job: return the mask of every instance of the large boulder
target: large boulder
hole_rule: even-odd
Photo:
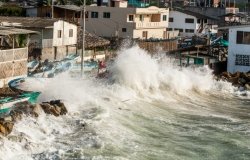
[[[30,113],[32,116],[37,117],[41,114],[42,110],[42,109],[41,105],[37,104],[32,107],[32,111]]]
[[[10,134],[12,131],[14,124],[13,122],[6,122],[5,121],[4,126],[7,131],[7,134]]]
[[[51,105],[48,103],[42,103],[41,106],[43,110],[46,114],[50,114],[52,112],[50,111]]]
[[[0,133],[5,136],[7,135],[7,131],[4,125],[0,123]]]
[[[64,115],[68,112],[64,104],[59,100],[56,100],[48,102],[43,102],[41,105],[42,108],[46,114],[51,114],[55,116]]]
[[[12,121],[15,122],[16,122],[22,119],[22,112],[17,111],[13,110],[10,112],[10,116],[12,117]]]
[[[57,104],[61,109],[60,115],[66,115],[68,111],[64,104],[65,103],[59,102],[61,103]]]
[[[246,84],[245,83],[245,88],[250,91],[250,83]]]
[[[57,111],[55,107],[51,107],[50,110],[50,114],[52,114],[57,117],[61,114],[60,113],[58,110]]]

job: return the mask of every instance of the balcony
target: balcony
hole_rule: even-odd
[[[166,29],[167,25],[167,22],[135,22],[135,29],[150,28],[164,28],[165,27]]]

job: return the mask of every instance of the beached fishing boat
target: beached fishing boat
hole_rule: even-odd
[[[8,83],[9,87],[10,88],[5,89],[1,89],[3,90],[1,94],[0,92],[0,114],[8,113],[16,104],[24,102],[28,102],[32,104],[35,104],[37,101],[37,99],[40,94],[40,92],[24,91],[17,88],[16,88],[20,83],[24,82],[24,78],[19,78],[13,80]]]
[[[12,96],[1,98],[0,96],[0,114],[9,112],[13,106],[14,108],[15,106],[15,104],[25,102],[29,102],[33,104],[37,101],[37,99],[40,94],[40,92],[25,92],[27,93],[22,93],[16,96]]]
[[[30,62],[29,62],[27,66],[28,68],[28,72],[30,72],[30,73],[35,71],[38,67],[39,65],[39,61],[35,60]]]

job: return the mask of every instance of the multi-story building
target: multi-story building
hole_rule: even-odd
[[[29,54],[42,60],[48,59],[51,60],[60,60],[64,58],[67,54],[76,53],[77,35],[77,25],[62,20],[54,19],[50,19],[34,17],[0,17],[0,24],[3,26],[9,26],[19,28],[24,28],[39,32],[41,34],[31,35],[30,40],[29,48],[30,52]]]
[[[180,36],[191,36],[201,34],[205,34],[209,32],[216,33],[215,27],[217,27],[216,22],[217,21],[215,18],[204,15],[186,10],[171,10],[169,16],[169,20],[168,31],[174,31],[178,30],[180,34]]]
[[[168,24],[169,10],[165,8],[160,8],[152,6],[147,8],[127,8],[127,1],[121,1],[115,0],[110,2],[109,6],[87,6],[86,23],[86,29],[90,32],[97,34],[98,36],[107,37],[112,37],[140,39],[147,39],[152,38],[159,39],[163,39],[167,38],[166,27],[167,29]]]
[[[249,53],[250,47],[250,25],[241,25],[237,26],[233,26],[223,28],[229,30],[229,39],[228,56],[227,71],[233,73],[238,71],[242,72],[246,72],[250,71],[250,51]]]

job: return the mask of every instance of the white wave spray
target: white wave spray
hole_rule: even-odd
[[[27,79],[26,85],[23,87],[29,90],[38,90],[42,92],[39,102],[55,99],[62,99],[68,107],[69,114],[65,116],[57,118],[43,114],[37,119],[27,117],[14,126],[13,133],[6,138],[0,139],[0,157],[5,160],[10,159],[39,159],[54,158],[47,156],[52,152],[57,152],[57,157],[67,154],[68,150],[77,148],[80,152],[82,156],[76,158],[83,158],[87,155],[92,158],[94,157],[104,159],[103,154],[109,153],[107,160],[117,154],[119,158],[133,156],[138,156],[132,154],[128,156],[128,151],[141,152],[141,145],[135,142],[140,140],[139,136],[133,129],[142,127],[140,126],[135,126],[134,121],[130,121],[127,117],[134,119],[131,115],[140,113],[143,115],[151,114],[154,119],[156,114],[163,119],[161,111],[156,110],[159,108],[150,106],[146,103],[142,106],[142,100],[165,100],[166,104],[173,103],[168,99],[174,99],[178,108],[185,107],[177,104],[182,103],[181,99],[190,96],[194,94],[193,98],[196,99],[196,92],[203,94],[215,92],[219,94],[224,90],[231,92],[233,89],[229,83],[215,81],[211,72],[207,67],[193,68],[181,68],[173,64],[169,58],[155,58],[137,46],[127,49],[122,49],[111,68],[113,84],[102,83],[100,80],[73,78],[67,73],[60,75],[53,79]],[[89,124],[91,129],[87,131],[78,127],[82,120]],[[110,154],[110,148],[114,149],[114,155]],[[127,124],[134,127],[128,129]],[[97,150],[102,147],[102,151]],[[197,108],[192,109],[197,111]],[[148,108],[144,110],[147,105]]]

